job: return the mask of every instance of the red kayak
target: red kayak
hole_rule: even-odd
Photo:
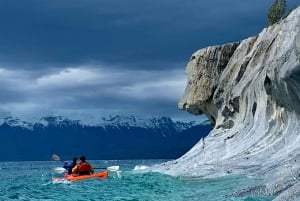
[[[65,181],[65,180],[73,182],[77,181],[82,180],[93,178],[103,178],[103,179],[108,177],[108,171],[102,171],[104,172],[99,172],[94,174],[88,175],[83,175],[71,174],[67,174],[63,177],[65,178],[53,178],[53,182],[58,182]]]

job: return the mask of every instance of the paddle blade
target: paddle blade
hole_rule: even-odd
[[[55,172],[60,174],[65,172],[67,170],[65,168],[61,167],[57,167],[53,169],[54,171]]]
[[[111,166],[106,168],[108,169],[106,170],[113,171],[118,171],[119,170],[119,166]]]
[[[53,160],[60,161],[60,157],[56,154],[53,154],[52,157]]]

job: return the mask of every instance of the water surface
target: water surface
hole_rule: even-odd
[[[108,179],[93,179],[71,183],[72,182],[56,183],[51,182],[53,177],[61,177],[64,175],[53,172],[53,168],[62,166],[61,162],[56,161],[14,162],[0,162],[0,174],[1,178],[0,183],[0,200],[43,200],[47,201],[62,200],[94,201],[98,200],[121,201],[163,201],[167,200],[178,201],[239,201],[265,201],[272,200],[272,197],[261,196],[235,197],[230,195],[237,191],[259,182],[258,179],[249,178],[244,176],[226,177],[214,179],[192,178],[177,178],[158,173],[137,171],[133,169],[143,169],[143,166],[149,166],[163,162],[165,160],[121,160],[119,161],[114,160],[110,161],[89,161],[94,167],[119,165],[121,172],[110,172]]]

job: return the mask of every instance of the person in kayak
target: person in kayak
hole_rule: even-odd
[[[74,157],[72,161],[73,162],[65,162],[63,168],[65,168],[68,172],[68,174],[72,174],[72,170],[77,164],[77,157]]]
[[[80,159],[80,163],[75,166],[72,170],[73,175],[74,174],[83,175],[89,175],[94,173],[94,168],[86,161],[86,157],[85,156],[81,156]]]

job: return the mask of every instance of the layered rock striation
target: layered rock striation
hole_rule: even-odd
[[[178,176],[216,177],[231,174],[244,174],[266,179],[264,184],[235,193],[236,196],[249,193],[258,194],[275,195],[275,200],[300,200],[300,109],[300,6],[288,15],[289,16],[273,26],[266,28],[258,35],[239,42],[205,48],[198,51],[193,54],[187,66],[186,72],[188,83],[184,94],[179,103],[180,108],[197,115],[204,113],[211,121],[214,128],[206,138],[202,139],[187,153],[179,159],[164,164],[158,167],[158,171],[168,174]]]

